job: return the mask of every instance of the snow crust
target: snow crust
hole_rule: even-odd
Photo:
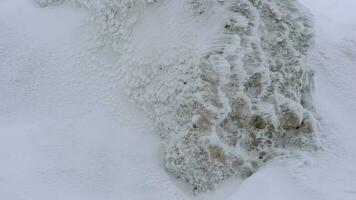
[[[291,149],[313,149],[315,132],[312,100],[313,82],[313,72],[304,60],[313,42],[313,28],[310,14],[294,0],[257,0],[195,1],[138,1],[126,0],[118,1],[110,0],[100,1],[72,0],[71,2],[90,11],[100,33],[97,37],[102,45],[111,44],[112,48],[122,56],[117,64],[121,67],[121,76],[127,81],[129,96],[144,108],[155,122],[158,132],[161,136],[166,169],[177,177],[193,185],[194,191],[199,192],[214,188],[219,183],[232,176],[248,177],[266,162],[278,155],[285,154]],[[59,1],[40,1],[40,5],[50,5]]]

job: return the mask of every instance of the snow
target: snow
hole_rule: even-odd
[[[149,5],[142,1],[117,1],[107,0],[102,2],[75,0],[78,4],[88,10],[93,11],[92,16],[99,29],[99,36],[108,36],[113,48],[120,56],[118,65],[124,73],[130,97],[148,112],[153,120],[162,139],[165,168],[177,177],[191,184],[196,192],[206,191],[233,176],[247,177],[266,161],[276,156],[281,152],[286,153],[290,148],[309,149],[314,146],[312,102],[310,95],[312,84],[312,74],[308,65],[304,64],[303,59],[312,42],[313,37],[309,14],[297,4],[290,2],[251,1],[245,0],[237,1],[158,1]]]
[[[43,199],[77,200],[82,199],[185,199],[185,195],[179,191],[161,166],[160,146],[158,136],[153,134],[153,126],[150,120],[128,101],[116,77],[112,75],[115,71],[111,55],[106,52],[92,52],[87,46],[87,41],[93,28],[87,24],[85,13],[65,7],[44,9],[36,8],[28,1],[5,0],[0,2],[0,144],[0,199],[16,200]]]
[[[312,79],[309,68],[296,58],[303,58],[303,53],[310,46],[312,38],[311,27],[308,20],[304,20],[308,15],[293,3],[285,3],[275,4],[265,1],[259,6],[249,1],[224,1],[224,6],[214,8],[220,16],[214,17],[207,11],[200,16],[187,15],[186,11],[178,12],[186,3],[185,1],[167,1],[164,5],[154,10],[154,16],[161,16],[151,21],[164,25],[164,30],[154,26],[145,26],[140,32],[140,42],[129,45],[129,59],[137,58],[137,61],[124,61],[128,67],[129,86],[131,90],[131,97],[145,106],[152,115],[162,137],[166,167],[168,171],[193,185],[197,192],[210,189],[232,176],[249,176],[266,160],[274,156],[277,151],[285,152],[289,146],[310,146],[312,133],[304,134],[304,130],[308,130],[309,108],[296,105],[302,101],[307,102],[311,101],[307,93],[312,84],[307,80]],[[204,51],[193,51],[197,45],[189,46],[195,42],[185,41],[195,35],[200,37],[210,34],[213,38],[204,42],[212,46]],[[175,21],[178,15],[180,20],[188,18],[183,24],[193,24],[195,32],[191,33],[189,28],[177,29],[171,38],[171,29],[183,26]],[[279,25],[273,23],[281,19],[272,19],[277,15],[289,16],[280,21],[284,28],[278,29]],[[158,45],[146,41],[161,42],[156,38],[151,38],[152,32],[161,37],[164,42]],[[281,75],[282,79],[271,80],[270,74]],[[199,30],[209,24],[209,31]],[[297,137],[292,131],[297,127],[299,133]],[[264,29],[260,27],[276,27],[276,30]],[[281,69],[271,70],[273,64]],[[138,26],[145,23],[150,13]],[[163,15],[169,10],[173,15]],[[177,51],[182,54],[172,57]],[[135,33],[135,28],[132,33],[135,42]],[[222,19],[217,24],[215,18]],[[282,41],[283,45],[278,45],[278,40]],[[255,121],[259,123],[258,127],[254,126]],[[137,55],[134,51],[144,52]],[[170,46],[172,39],[175,46]],[[167,34],[171,40],[166,41]],[[184,47],[179,45],[183,41]],[[286,63],[299,63],[295,65]]]
[[[320,116],[320,136],[323,150],[313,154],[302,154],[294,159],[288,159],[272,163],[245,181],[238,190],[230,199],[249,200],[257,199],[272,200],[296,199],[311,200],[332,200],[336,199],[349,200],[356,200],[356,150],[355,146],[356,128],[355,120],[356,114],[356,56],[356,28],[356,16],[355,12],[356,2],[351,0],[302,0],[301,2],[309,8],[315,16],[316,32],[316,41],[315,48],[308,61],[316,68],[316,85],[314,99],[316,107]]]
[[[320,116],[320,138],[323,149],[315,153],[299,153],[293,158],[287,157],[271,162],[242,183],[236,179],[226,182],[215,191],[193,197],[189,188],[168,175],[163,168],[159,137],[154,134],[154,124],[126,98],[116,65],[115,54],[106,48],[94,52],[88,44],[91,33],[96,28],[87,23],[87,13],[64,6],[53,8],[36,8],[28,0],[0,0],[0,199],[18,200],[43,199],[77,200],[82,199],[148,199],[177,199],[282,200],[332,200],[336,199],[349,200],[356,200],[356,149],[354,144],[356,125],[356,50],[356,2],[349,0],[301,0],[315,14],[316,30],[316,46],[307,61],[316,68],[316,84],[314,100],[317,111]]]

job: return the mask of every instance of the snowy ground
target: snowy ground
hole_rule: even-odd
[[[126,98],[116,76],[117,72],[110,52],[93,52],[86,46],[91,28],[85,21],[85,14],[65,7],[40,9],[34,7],[28,0],[0,0],[0,199],[19,200],[27,200],[58,199],[62,200],[95,199],[171,199],[192,199],[183,186],[178,186],[164,171],[161,166],[158,136],[153,134],[151,122],[133,105]],[[318,111],[321,117],[321,129],[322,141],[325,145],[325,150],[314,155],[301,155],[300,158],[277,161],[262,169],[239,186],[238,180],[224,185],[216,192],[197,197],[201,199],[276,200],[330,200],[356,200],[356,148],[354,144],[356,137],[356,13],[356,3],[352,0],[301,0],[304,4],[312,10],[316,17],[317,39],[316,48],[309,60],[316,68],[316,82],[315,99]]]
[[[110,55],[94,54],[90,52],[85,44],[91,28],[85,24],[85,14],[66,8],[43,9],[35,7],[28,1],[1,0],[0,5],[0,161],[0,199],[17,200],[25,200],[58,199],[62,200],[95,199],[178,199],[180,193],[160,166],[159,143],[158,136],[154,135],[149,120],[144,116],[129,102],[118,85]]]

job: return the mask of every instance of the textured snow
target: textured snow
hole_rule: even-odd
[[[110,44],[119,55],[118,65],[121,69],[121,76],[126,80],[129,96],[145,109],[154,121],[158,132],[161,136],[166,169],[177,177],[191,184],[196,192],[205,191],[211,189],[231,176],[248,177],[265,162],[280,154],[288,154],[289,149],[312,149],[314,145],[314,124],[312,96],[313,82],[313,73],[308,65],[303,60],[313,43],[313,29],[310,15],[294,0],[283,1],[249,0],[207,1],[115,1],[111,0],[99,1],[74,0],[70,2],[89,10],[98,28],[97,38],[106,38],[98,41],[99,45]]]
[[[302,154],[293,159],[289,158],[281,162],[272,163],[258,172],[242,184],[236,193],[231,196],[228,200],[251,200],[255,199],[272,200],[295,200],[332,200],[336,199],[349,200],[356,200],[356,151],[354,143],[356,134],[356,126],[355,122],[356,112],[356,81],[356,50],[355,46],[356,34],[356,2],[352,0],[302,0],[301,2],[307,6],[315,16],[316,38],[315,47],[307,60],[316,70],[316,83],[314,100],[320,120],[318,134],[322,144],[323,150],[312,154]]]
[[[354,121],[356,114],[355,100],[356,32],[355,2],[351,0],[302,0],[315,13],[316,29],[316,46],[307,61],[316,71],[316,86],[314,102],[321,119],[319,133],[323,149],[317,153],[300,153],[296,159],[289,156],[267,164],[250,177],[238,188],[239,183],[226,181],[218,190],[192,197],[185,185],[176,184],[163,170],[159,145],[159,141],[155,139],[153,124],[134,107],[126,98],[122,90],[127,86],[120,83],[122,72],[118,68],[117,55],[102,43],[110,43],[111,37],[92,37],[96,29],[86,25],[86,14],[66,7],[35,8],[27,1],[1,0],[0,5],[0,161],[0,199],[112,199],[215,199],[278,200],[293,199],[314,200],[355,199],[356,177],[356,151],[354,144],[356,127]],[[213,25],[219,25],[220,21],[211,21],[211,27],[199,26],[205,34],[199,34],[200,40],[190,39],[188,43],[175,44],[179,38],[180,28],[166,30],[165,34],[156,34],[146,30],[148,28],[157,29],[162,27],[154,21],[164,20],[158,15],[147,14],[135,32],[136,45],[142,45],[135,48],[137,55],[142,56],[147,52],[143,48],[158,47],[145,57],[155,63],[155,52],[159,51],[167,60],[186,54],[178,51],[188,44],[185,49],[193,49],[194,56],[209,52],[210,41],[221,34],[220,30]],[[208,8],[197,6],[202,9],[194,9],[187,11],[195,15]],[[173,22],[182,26],[186,24],[177,17]],[[293,111],[301,117],[300,106],[295,106]],[[95,45],[93,50],[93,39],[97,41],[101,48]],[[164,39],[165,43],[157,43],[157,38]],[[184,27],[188,34],[195,30]],[[226,70],[220,70],[219,74],[226,74]],[[154,6],[144,12],[154,11]],[[142,38],[151,33],[148,40]],[[174,52],[167,51],[178,46]],[[171,11],[166,11],[168,17]]]
[[[150,120],[128,101],[118,80],[114,75],[117,69],[113,53],[107,51],[93,52],[88,42],[94,28],[87,24],[87,15],[79,10],[74,10],[68,7],[50,8],[46,9],[34,7],[31,1],[1,0],[0,5],[0,162],[0,200],[43,200],[47,199],[70,200],[94,200],[105,199],[109,200],[172,199],[187,199],[164,170],[161,163],[160,142],[158,136],[153,134],[153,126]]]

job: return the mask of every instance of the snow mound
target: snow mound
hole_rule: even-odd
[[[313,72],[304,60],[313,42],[313,29],[311,17],[295,0],[190,0],[179,1],[167,0],[148,1],[122,0],[68,0],[73,3],[89,10],[98,26],[98,37],[102,44],[110,44],[120,56],[118,63],[120,71],[127,83],[130,96],[147,111],[154,121],[162,140],[165,167],[169,172],[193,185],[194,191],[199,192],[214,188],[217,184],[232,176],[248,177],[262,165],[276,156],[287,153],[293,149],[314,149],[314,120],[312,95],[313,85]],[[43,2],[51,3],[59,1],[37,0],[44,6]]]

